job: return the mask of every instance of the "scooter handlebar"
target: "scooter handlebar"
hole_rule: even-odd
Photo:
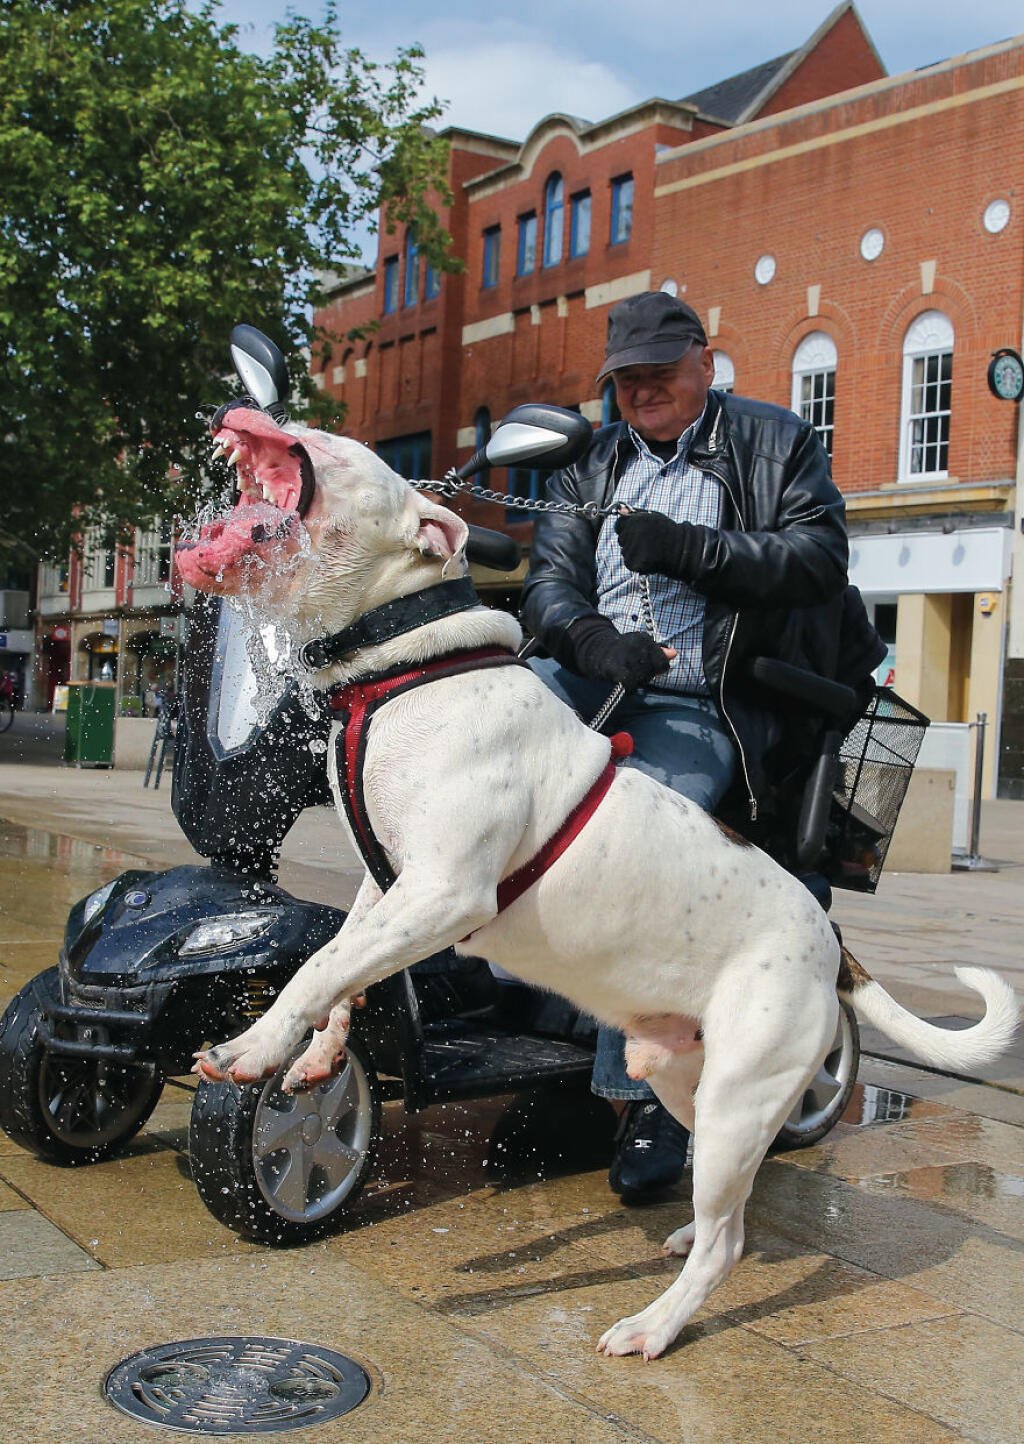
[[[466,549],[466,555],[469,562],[504,572],[512,572],[518,567],[521,557],[521,548],[518,542],[504,533],[470,524],[469,529],[469,537]]]

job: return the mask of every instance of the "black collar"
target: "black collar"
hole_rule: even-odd
[[[394,599],[366,613],[344,630],[326,637],[306,642],[299,650],[299,660],[311,670],[320,670],[360,649],[389,641],[433,621],[467,610],[480,604],[472,582],[467,576],[431,586],[422,590]]]

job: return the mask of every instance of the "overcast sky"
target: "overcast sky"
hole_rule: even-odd
[[[399,0],[339,0],[344,39],[378,57],[393,53],[397,46],[418,41],[425,48],[428,89],[447,104],[445,122],[521,140],[541,117],[557,109],[595,121],[651,96],[675,99],[802,45],[831,11],[829,0],[715,0],[714,4],[679,0],[524,0],[514,5],[492,4],[488,18],[481,0],[437,0],[432,4]],[[1024,31],[1024,10],[997,0],[860,0],[858,10],[890,74],[915,69]],[[245,26],[241,41],[260,50],[272,24],[290,8],[317,18],[322,12],[319,0],[222,0],[220,17]]]

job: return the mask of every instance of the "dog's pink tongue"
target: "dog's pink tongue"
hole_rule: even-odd
[[[211,581],[223,581],[226,575],[250,554],[266,555],[268,549],[292,536],[298,519],[294,513],[286,513],[267,503],[258,502],[238,506],[227,516],[204,526],[195,542],[184,542],[175,551],[181,575],[187,583],[201,589],[208,589]]]

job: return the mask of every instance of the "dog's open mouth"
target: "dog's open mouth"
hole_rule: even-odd
[[[231,512],[204,525],[196,537],[181,541],[176,550],[179,567],[185,581],[201,590],[235,592],[245,584],[246,573],[254,569],[275,568],[301,548],[302,521],[308,514],[315,492],[313,464],[304,447],[263,412],[237,401],[219,410],[211,426],[216,455],[224,456],[237,472],[237,497]]]

